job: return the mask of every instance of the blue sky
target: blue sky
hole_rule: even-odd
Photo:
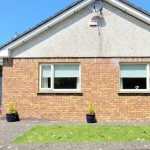
[[[14,35],[16,31],[19,35],[20,34],[32,27],[41,22],[41,21],[46,19],[67,6],[72,3],[76,1],[77,0],[41,0],[43,1],[37,0],[0,0],[0,45],[1,45],[7,42],[14,36]],[[130,2],[141,8],[150,12],[150,0],[127,0]]]

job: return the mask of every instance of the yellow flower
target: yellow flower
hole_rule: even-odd
[[[130,132],[133,132],[131,129]]]

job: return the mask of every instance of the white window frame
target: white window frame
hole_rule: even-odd
[[[44,64],[40,64],[40,68],[39,71],[40,69],[39,74],[39,89],[42,90],[52,90],[53,87],[52,86],[53,85],[52,83],[51,86],[51,88],[41,88],[41,81],[42,83],[41,78],[41,72],[42,68],[41,70],[42,66],[50,66],[52,68],[50,69],[52,70],[53,66],[52,65],[47,63],[42,63]],[[53,77],[52,72],[53,71],[51,71],[51,83],[54,81],[52,81],[52,75]]]
[[[47,92],[45,91],[50,92],[57,92],[55,93],[59,92],[57,93],[64,92],[81,92],[81,67],[80,63],[40,63],[39,66],[39,91],[44,92],[44,91]],[[77,85],[78,83],[78,88],[76,89],[54,89],[54,66],[56,65],[78,65],[79,67],[79,75]],[[46,65],[51,66],[51,88],[41,88],[41,81],[42,83],[41,78],[41,70],[42,66],[48,66]]]
[[[127,91],[132,92],[132,91],[135,92],[144,92],[145,91],[150,92],[150,63],[120,63],[119,66],[119,91],[122,92],[122,91],[125,92]],[[145,64],[146,66],[146,89],[121,89],[121,73],[120,75],[121,70],[120,66],[124,64],[129,65],[137,64],[135,65]]]

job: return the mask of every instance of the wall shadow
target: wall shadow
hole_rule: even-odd
[[[118,96],[150,96],[150,93],[118,93]]]
[[[3,61],[3,66],[6,67],[13,67],[13,58],[4,58]]]
[[[106,26],[106,22],[105,19],[101,13],[100,16],[96,15],[98,16],[94,16],[90,19],[95,20],[99,21],[98,22],[98,27],[105,27]]]
[[[47,95],[60,96],[83,96],[83,93],[37,93],[37,97],[38,95],[43,96]]]
[[[98,28],[98,32],[100,37],[100,27],[105,27],[106,26],[106,22],[105,19],[101,13],[98,17],[98,15],[92,17],[91,20],[97,20],[97,26],[89,26],[92,28]]]

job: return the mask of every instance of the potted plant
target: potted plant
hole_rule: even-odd
[[[6,116],[7,121],[10,122],[19,121],[20,120],[19,117],[18,112],[14,110],[13,105],[12,101],[11,103],[10,101],[8,109]]]
[[[88,123],[95,123],[96,121],[95,114],[93,106],[92,101],[90,101],[88,107],[88,114],[86,114],[86,118]]]

